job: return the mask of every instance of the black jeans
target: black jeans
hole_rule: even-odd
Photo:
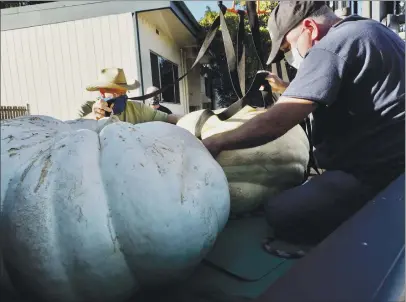
[[[379,190],[373,189],[369,186],[362,183],[352,175],[342,171],[326,171],[322,175],[314,177],[302,185],[283,192],[267,201],[265,205],[266,219],[275,232],[275,236],[279,239],[295,243],[315,244],[321,241],[377,194]]]

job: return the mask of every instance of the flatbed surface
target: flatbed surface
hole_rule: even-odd
[[[213,250],[209,254],[204,261],[197,269],[188,282],[187,286],[201,288],[208,291],[213,290],[220,290],[227,295],[254,298],[258,296],[263,292],[274,282],[287,272],[295,263],[298,260],[290,259],[283,259],[272,255],[266,252],[262,246],[262,241],[272,232],[268,226],[263,216],[252,217],[239,219],[229,221],[224,230],[220,235]]]

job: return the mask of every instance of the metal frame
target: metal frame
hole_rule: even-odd
[[[168,59],[154,51],[150,50],[149,51],[149,52],[157,56],[158,60],[158,68],[160,85],[159,86],[160,88],[164,87],[162,85],[161,71],[159,63],[159,58],[160,58],[168,62],[177,67],[178,71],[178,78],[179,76],[179,68],[180,70],[179,64],[177,64]],[[173,92],[176,98],[176,90],[175,86],[178,85],[178,90],[180,91],[179,83],[173,85]],[[178,101],[179,102],[167,102],[165,103],[176,104],[181,104],[180,99],[180,97]],[[172,73],[173,79],[177,79],[176,78],[174,74],[174,70],[172,67]],[[161,103],[162,101],[162,94],[159,94],[159,99]],[[152,64],[152,62],[149,63]]]
[[[266,292],[254,301],[258,302],[273,301],[305,302],[316,301],[357,301],[368,302],[399,301],[404,293],[405,283],[405,175],[403,174],[378,195],[356,214],[340,227],[308,255],[297,263],[289,272],[270,286]]]

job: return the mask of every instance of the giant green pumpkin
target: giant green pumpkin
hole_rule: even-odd
[[[111,118],[98,121],[84,120],[65,122],[41,115],[1,121],[1,219],[0,226],[1,240],[0,257],[1,285],[43,302],[88,301],[124,301],[140,287],[153,286],[186,278],[212,247],[218,234],[223,228],[228,218],[230,205],[227,180],[221,167],[195,137],[180,127],[160,122],[131,125]]]
[[[303,180],[309,157],[309,144],[306,134],[300,126],[296,126],[281,137],[269,143],[258,147],[240,150],[226,151],[219,154],[217,160],[224,170],[229,183],[231,198],[231,211],[237,214],[251,211],[273,196],[289,188],[299,185]],[[215,116],[210,117],[202,129],[202,139],[206,138],[212,135],[235,129],[254,117],[266,111],[260,110],[247,106],[226,121],[221,121]],[[178,121],[178,126],[182,127],[194,134],[197,121],[204,110],[199,110],[186,115]],[[216,114],[225,109],[215,110]]]

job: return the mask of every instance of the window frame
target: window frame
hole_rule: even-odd
[[[150,61],[151,72],[152,82],[154,86],[156,86],[154,83],[154,75],[152,58],[151,56],[154,55],[157,59],[157,68],[158,72],[159,86],[158,88],[162,88],[162,79],[161,72],[160,61],[159,59],[165,60],[166,62],[171,64],[172,73],[172,77],[173,81],[172,82],[177,79],[175,76],[175,67],[177,72],[177,76],[179,77],[179,65],[159,54],[152,50],[150,50]],[[159,96],[159,100],[160,102],[164,101],[165,103],[174,104],[181,104],[180,97],[180,87],[179,82],[178,82],[173,85],[172,90],[174,98],[174,101],[166,101],[162,99],[162,92]]]

